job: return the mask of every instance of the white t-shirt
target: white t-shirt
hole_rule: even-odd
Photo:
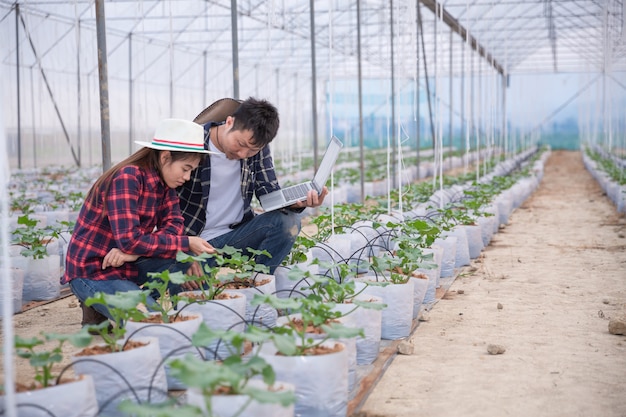
[[[217,153],[209,155],[211,166],[211,177],[209,197],[207,202],[206,219],[205,227],[200,236],[207,241],[230,231],[230,225],[241,221],[243,217],[244,207],[241,191],[240,179],[241,175],[241,164],[240,160],[230,160],[209,141],[209,150]]]

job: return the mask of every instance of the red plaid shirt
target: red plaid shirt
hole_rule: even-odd
[[[107,199],[103,201],[101,189],[98,206],[86,201],[81,209],[68,247],[65,273],[60,282],[66,283],[75,278],[83,278],[97,280],[124,279],[133,280],[138,276],[138,272],[132,261],[118,268],[112,267],[102,270],[102,262],[105,255],[113,248],[118,248],[126,253],[150,257],[175,258],[177,251],[189,251],[189,238],[183,234],[184,225],[179,206],[179,200],[175,189],[167,187],[160,178],[156,171],[143,169],[136,166],[125,166],[113,177]],[[102,217],[104,205],[106,205],[107,216]]]

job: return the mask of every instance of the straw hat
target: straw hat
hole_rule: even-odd
[[[232,116],[239,106],[241,105],[242,101],[231,98],[223,98],[214,102],[200,113],[193,121],[199,124],[203,125],[209,122],[224,122],[228,116]]]
[[[207,153],[212,153],[204,149],[204,129],[200,124],[182,119],[164,119],[159,124],[156,129],[152,142],[134,141],[139,145],[150,148],[160,150]]]

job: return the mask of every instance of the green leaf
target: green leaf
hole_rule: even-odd
[[[278,391],[263,389],[255,387],[246,386],[242,391],[242,394],[248,395],[252,398],[260,403],[278,403],[285,407],[295,403],[296,399],[295,393],[290,390]]]
[[[296,354],[298,350],[295,340],[291,335],[278,334],[274,334],[271,338],[277,350],[281,353],[287,356],[292,356]]]
[[[201,417],[204,415],[199,407],[188,405],[177,405],[175,399],[172,399],[164,403],[155,404],[145,403],[140,404],[133,402],[130,400],[124,400],[119,404],[118,409],[129,416],[142,417]]]
[[[363,328],[358,328],[348,327],[343,325],[339,323],[322,324],[321,327],[331,340],[332,339],[352,338],[358,336],[365,337]]]
[[[386,308],[387,304],[377,302],[367,301],[354,299],[353,298],[352,303],[360,307],[368,309],[380,311]]]

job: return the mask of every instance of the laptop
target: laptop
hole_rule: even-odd
[[[277,190],[261,196],[259,198],[260,203],[265,211],[270,211],[289,206],[299,201],[306,200],[307,196],[309,190],[314,189],[320,194],[331,173],[338,156],[340,149],[344,146],[337,137],[333,136],[326,150],[319,167],[313,179],[309,181]]]

